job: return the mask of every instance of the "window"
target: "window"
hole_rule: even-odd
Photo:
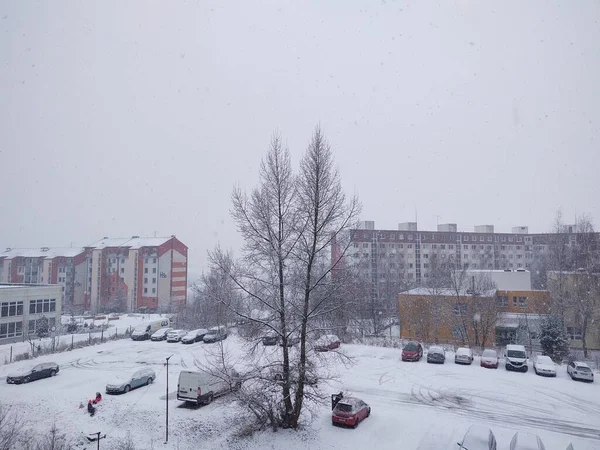
[[[498,296],[496,299],[496,303],[497,307],[507,307],[508,305],[508,296],[504,296],[504,295],[502,296]]]
[[[358,248],[358,243],[354,242],[356,243],[353,243],[353,247],[356,248]]]
[[[517,297],[515,296],[513,296],[513,306],[515,306],[516,308],[517,304]]]
[[[445,244],[441,244],[443,245],[440,245],[440,248],[443,250],[445,250],[446,247]]]
[[[145,258],[144,261],[145,264],[148,264],[148,258]]]
[[[157,273],[157,269],[155,268],[153,268],[153,272],[154,274]]]
[[[0,338],[10,338],[15,337],[22,336],[22,322],[9,322],[0,324]]]
[[[424,254],[424,258],[427,259],[428,259],[429,255],[428,254]]]
[[[148,279],[146,276],[144,279],[144,283],[147,284],[148,283]]]
[[[582,333],[581,328],[575,327],[567,327],[567,333],[570,339],[573,340],[581,340],[582,338]]]
[[[468,256],[470,255],[467,254],[463,255],[464,260],[465,259],[468,259],[470,257]]]
[[[467,245],[463,245],[463,250],[468,250],[469,248],[469,246]]]
[[[453,311],[454,315],[459,316],[466,316],[467,314],[467,304],[465,303],[456,303],[454,304],[453,305]]]
[[[411,268],[413,268],[413,263],[409,263],[409,268],[413,269]]]
[[[407,248],[412,249],[413,248],[412,244],[408,244],[407,247]]]
[[[480,236],[480,242],[484,242],[485,241],[485,237],[484,236]]]
[[[519,303],[519,307],[522,308],[526,308],[527,304],[527,297],[519,296],[518,299]]]
[[[152,288],[152,293],[156,293],[156,288]]]
[[[492,240],[492,236],[488,236],[487,239],[488,242],[491,242]]]
[[[364,248],[368,248],[369,246],[369,244],[367,243],[363,243],[362,247]]]
[[[468,235],[464,235],[466,236],[463,236],[463,241],[468,241],[469,239]]]
[[[408,235],[408,240],[412,240],[413,239],[413,235],[411,234]]]
[[[144,293],[146,294],[148,292],[146,287],[145,289],[144,287]]]
[[[148,273],[148,268],[144,268],[144,273]]]
[[[471,248],[472,250],[476,250],[477,249],[477,245],[472,245]]]
[[[124,272],[124,268],[122,266],[120,270],[121,274],[125,273]]]
[[[448,249],[452,250],[453,248],[454,250],[454,245],[448,245]]]
[[[39,299],[37,300],[30,300],[29,309],[29,314],[39,314],[49,312],[54,312],[56,309],[56,299]]]

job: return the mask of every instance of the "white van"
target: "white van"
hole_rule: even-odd
[[[517,371],[528,372],[528,361],[525,347],[522,345],[507,345],[505,353],[505,369],[508,371],[512,370]]]
[[[177,392],[177,400],[199,404],[210,404],[215,397],[227,394],[241,387],[241,381],[237,372],[232,370],[232,384],[227,380],[203,371],[181,371],[179,377]]]
[[[158,320],[146,323],[136,326],[131,335],[132,340],[145,340],[150,339],[153,333],[162,328],[170,326],[170,320],[167,318]]]

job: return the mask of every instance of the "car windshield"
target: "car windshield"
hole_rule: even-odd
[[[335,408],[337,411],[346,412],[352,412],[353,408],[353,406],[348,404],[342,403],[338,403]]]
[[[412,342],[405,345],[404,350],[409,351],[416,351],[418,348],[417,344]]]
[[[457,354],[460,355],[469,355],[470,353],[470,349],[460,348],[457,350]]]
[[[429,350],[430,353],[443,353],[443,349],[440,347],[431,347]]]
[[[537,362],[541,364],[553,364],[552,360],[547,356],[540,356],[537,358]]]
[[[489,357],[493,358],[497,357],[497,354],[495,350],[485,350],[481,356],[490,358]]]
[[[507,352],[507,356],[510,358],[518,358],[525,359],[526,357],[525,353],[523,351],[519,350],[508,350]]]
[[[583,366],[577,366],[576,369],[577,371],[584,372],[588,373],[592,371],[591,370],[589,367]]]

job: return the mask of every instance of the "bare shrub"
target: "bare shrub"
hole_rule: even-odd
[[[26,422],[22,414],[17,413],[10,408],[6,408],[0,402],[0,450],[11,450],[17,447],[24,436],[24,430]]]

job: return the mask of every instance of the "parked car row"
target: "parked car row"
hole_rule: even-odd
[[[338,336],[330,334],[331,335],[324,335],[320,337],[315,341],[312,344],[314,350],[320,352],[325,352],[337,349],[341,346],[341,341]],[[262,337],[262,344],[265,346],[276,346],[274,345],[284,346],[283,340],[281,338],[278,333],[271,332]],[[287,346],[291,347],[298,344],[300,341],[300,335],[297,333],[292,333],[287,336]]]
[[[504,356],[505,362],[505,370],[510,371],[516,371],[527,372],[529,368],[525,346],[519,345],[507,345]],[[556,365],[548,356],[538,355],[533,358],[533,368],[536,375],[553,377],[557,375]],[[567,367],[567,373],[573,380],[594,381],[594,375],[592,369],[585,363],[576,361],[570,363]],[[402,351],[402,361],[419,361],[423,355],[423,347],[419,342],[411,341],[406,344]],[[500,362],[500,357],[495,349],[484,349],[480,359],[480,367],[498,369]],[[435,345],[428,348],[427,363],[444,364],[446,359],[445,350],[440,346]],[[457,364],[471,365],[474,359],[473,353],[470,348],[463,347],[456,350],[454,361]]]
[[[228,334],[225,326],[217,326],[209,329],[197,329],[190,331],[165,327],[159,329],[152,334],[150,340],[155,341],[180,342],[184,344],[191,344],[197,342],[202,342],[209,343],[221,340],[226,339]]]

